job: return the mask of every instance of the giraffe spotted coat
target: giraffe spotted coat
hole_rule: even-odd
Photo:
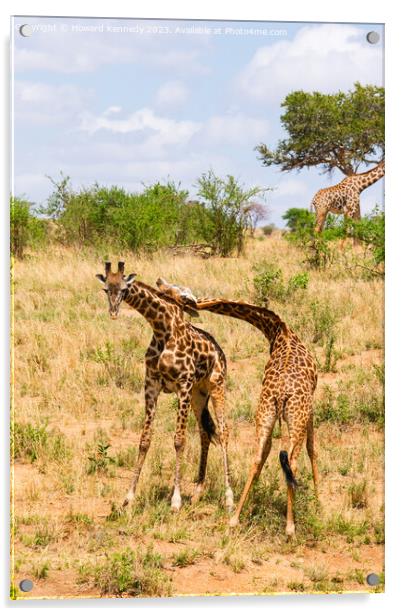
[[[198,478],[193,501],[203,492],[209,446],[213,439],[218,440],[222,448],[224,469],[226,505],[230,511],[233,503],[227,452],[228,430],[225,419],[225,393],[226,361],[223,351],[211,335],[196,327],[184,318],[183,306],[173,298],[135,279],[135,274],[124,276],[124,262],[119,262],[117,273],[111,272],[111,265],[108,261],[105,265],[105,275],[100,274],[96,277],[102,282],[109,301],[109,313],[112,318],[117,318],[120,304],[123,300],[142,315],[153,329],[153,335],[145,356],[145,420],[139,444],[139,451],[131,486],[122,506],[126,506],[133,500],[142,467],[151,442],[152,428],[159,392],[174,393],[178,396],[178,406],[174,444],[176,452],[176,465],[173,496],[170,505],[177,511],[181,506],[181,469],[184,450],[188,417],[191,405],[198,423],[201,443],[201,451]],[[216,419],[216,426],[208,408],[209,397],[212,403]]]
[[[323,229],[328,213],[341,214],[351,219],[358,220],[361,218],[360,209],[360,193],[365,189],[383,177],[385,173],[385,164],[383,160],[374,168],[364,173],[348,176],[339,183],[333,186],[319,190],[312,199],[311,208],[315,210],[316,216],[316,222],[315,231],[320,233]]]

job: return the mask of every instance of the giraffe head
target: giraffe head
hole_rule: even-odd
[[[124,275],[124,262],[120,261],[118,263],[118,270],[115,274],[111,270],[111,262],[105,262],[105,275],[101,274],[97,274],[96,277],[101,281],[104,290],[107,294],[109,305],[109,313],[112,319],[116,319],[118,315],[120,305],[131,287],[136,276],[136,274],[130,274],[127,276]]]
[[[195,308],[196,306],[196,298],[191,290],[191,289],[173,284],[169,283],[164,279],[159,277],[156,282],[156,284],[161,293],[168,296],[173,298],[177,303],[183,306],[185,311],[192,316],[199,317],[199,314]]]

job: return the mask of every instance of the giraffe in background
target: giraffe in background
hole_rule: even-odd
[[[383,177],[385,173],[385,162],[381,161],[377,166],[361,174],[356,174],[346,177],[339,183],[333,186],[319,190],[312,199],[311,208],[315,210],[316,218],[315,232],[322,232],[325,222],[328,213],[342,214],[346,217],[356,220],[361,219],[360,208],[360,193],[368,187]]]
[[[114,319],[118,316],[120,304],[123,300],[142,315],[153,329],[153,336],[145,355],[145,420],[139,444],[139,451],[131,486],[123,503],[124,508],[133,500],[144,461],[151,442],[152,428],[158,397],[161,391],[168,393],[175,392],[179,402],[174,443],[176,454],[174,489],[171,502],[172,509],[178,511],[181,506],[181,469],[185,443],[188,416],[191,405],[195,414],[199,428],[201,444],[201,452],[197,482],[192,501],[196,502],[204,488],[209,445],[214,439],[220,443],[223,455],[226,507],[231,512],[233,505],[233,495],[231,487],[227,450],[228,440],[228,431],[225,419],[225,394],[226,360],[223,351],[211,335],[185,320],[183,312],[186,308],[172,297],[162,293],[144,283],[135,280],[136,274],[124,275],[124,263],[120,260],[117,273],[112,272],[110,262],[105,262],[105,275],[97,274],[108,297],[110,317]],[[208,408],[209,397],[212,403],[216,418],[217,428]]]

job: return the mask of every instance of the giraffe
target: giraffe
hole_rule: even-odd
[[[348,176],[339,183],[333,186],[319,190],[314,196],[311,203],[311,209],[314,209],[316,213],[316,219],[315,232],[319,233],[323,230],[327,214],[330,212],[337,214],[342,214],[346,217],[356,220],[361,219],[360,210],[360,193],[385,175],[385,162],[381,161],[377,166],[363,173]]]
[[[288,436],[283,437],[279,458],[287,483],[287,510],[286,533],[289,538],[295,534],[293,506],[296,485],[297,460],[306,436],[306,447],[311,462],[315,493],[318,500],[318,480],[317,457],[314,442],[313,409],[312,404],[317,381],[317,371],[315,362],[311,354],[298,337],[277,314],[266,308],[242,302],[231,301],[223,299],[198,299],[194,305],[197,310],[206,310],[249,322],[262,332],[270,343],[270,357],[265,367],[262,388],[256,413],[256,449],[254,459],[246,483],[234,514],[230,520],[230,526],[237,526],[242,509],[254,481],[258,479],[271,448],[273,428],[278,419],[280,427],[283,418],[288,428]],[[183,295],[182,302],[192,302]]]
[[[188,416],[191,405],[196,417],[200,433],[201,451],[197,481],[192,501],[196,502],[202,494],[204,487],[209,446],[211,442],[219,442],[222,448],[225,485],[225,503],[229,513],[233,507],[233,494],[230,483],[230,475],[227,451],[228,439],[228,430],[225,419],[225,394],[226,360],[224,353],[212,336],[184,319],[185,306],[175,301],[173,297],[162,293],[144,283],[135,280],[136,274],[124,275],[124,262],[118,261],[118,272],[112,272],[110,261],[105,263],[105,273],[96,276],[101,282],[108,298],[110,317],[117,319],[120,305],[123,300],[142,315],[153,329],[153,335],[145,356],[145,419],[140,439],[138,455],[131,485],[123,502],[122,509],[133,501],[140,474],[151,442],[152,428],[158,397],[161,391],[168,393],[175,392],[179,401],[174,442],[176,454],[174,489],[171,501],[171,510],[178,511],[181,507],[181,469],[184,450]],[[209,397],[216,417],[217,428],[208,408]]]

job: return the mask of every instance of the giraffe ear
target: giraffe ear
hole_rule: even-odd
[[[124,279],[128,289],[131,287],[135,279],[137,274],[135,273],[131,273]]]
[[[102,274],[96,274],[96,278],[102,283],[104,284],[106,281],[106,279],[104,275]]]
[[[183,307],[184,311],[194,317],[199,317],[199,313],[196,309],[197,305],[195,301],[191,298],[189,298],[185,296],[184,296],[180,298],[180,300],[183,305]]]

